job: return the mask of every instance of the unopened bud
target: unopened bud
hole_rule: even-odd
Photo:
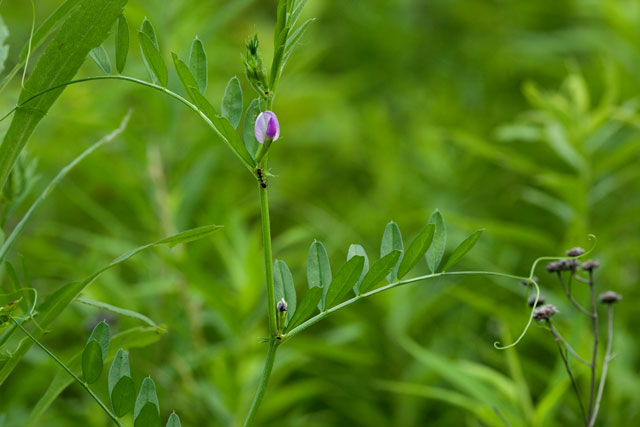
[[[262,144],[266,141],[276,141],[280,135],[280,130],[278,120],[275,114],[271,111],[264,111],[259,114],[255,122],[254,133],[258,142]]]
[[[551,304],[547,304],[537,308],[533,311],[533,318],[539,321],[544,320],[549,320],[554,314],[559,311]]]
[[[599,267],[600,265],[600,263],[598,261],[594,260],[588,260],[582,264],[581,268],[586,271],[592,271]]]
[[[575,247],[566,251],[567,256],[573,257],[577,257],[583,255],[585,252],[585,250],[579,247]]]
[[[607,291],[599,295],[599,300],[601,303],[608,304],[612,304],[617,302],[621,300],[622,296],[619,294],[613,291]]]
[[[286,312],[288,308],[288,306],[283,297],[276,305],[277,310],[280,312]]]
[[[546,301],[546,299],[544,296],[540,295],[538,298],[537,303],[536,302],[536,297],[537,296],[533,295],[529,297],[528,303],[530,307],[534,307],[534,303],[536,308],[537,307],[544,305]]]

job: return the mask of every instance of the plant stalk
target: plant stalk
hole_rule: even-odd
[[[254,421],[261,403],[263,399],[269,380],[274,363],[277,350],[280,343],[274,340],[272,340],[269,345],[269,349],[267,355],[263,372],[262,377],[251,406],[243,425],[245,427],[251,426]]]
[[[589,399],[589,420],[592,419],[595,401],[596,371],[598,346],[599,342],[598,315],[596,302],[595,289],[592,270],[589,274],[589,284],[591,297],[592,309],[593,331],[593,349],[591,369],[591,375]]]

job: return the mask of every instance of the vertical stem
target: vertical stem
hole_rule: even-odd
[[[266,187],[259,186],[261,206],[262,228],[264,251],[265,267],[267,290],[267,298],[269,325],[270,339],[274,339],[277,333],[276,328],[276,306],[274,290],[272,251],[268,197],[267,191]],[[266,158],[260,168],[266,171]]]
[[[107,414],[113,421],[116,425],[121,427],[121,424],[118,419],[106,406],[99,398],[89,387],[84,381],[83,381],[60,360],[48,349],[34,337],[18,322],[15,318],[11,317],[14,323],[35,343],[43,350],[52,358],[77,382],[83,387],[100,406]]]
[[[266,187],[259,186],[261,206],[262,227],[267,291],[267,296],[269,327],[269,336],[270,344],[261,380],[257,390],[253,401],[244,423],[245,427],[252,424],[263,399],[275,360],[276,353],[279,343],[276,339],[277,334],[276,315],[276,306],[274,288],[271,236],[268,200],[268,196]],[[266,171],[266,158],[257,166]]]
[[[606,351],[602,369],[598,391],[593,412],[589,422],[589,427],[593,427],[598,414],[606,380],[609,362],[612,358],[613,323],[613,318],[614,314],[613,309],[613,304],[608,304],[608,319],[607,340]]]
[[[597,355],[599,339],[598,322],[598,316],[593,277],[593,272],[589,271],[589,284],[591,296],[592,309],[593,331],[594,337],[592,358],[591,365],[591,375],[589,401],[589,419],[591,419],[593,414],[595,394],[596,375]]]
[[[262,377],[251,406],[244,423],[244,427],[250,426],[254,420],[265,393],[275,359],[277,349],[280,344],[276,341],[270,341],[269,350],[266,359]]]

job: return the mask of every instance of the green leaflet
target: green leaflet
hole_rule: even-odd
[[[318,308],[322,311],[324,311],[325,307],[324,301],[330,284],[332,280],[332,275],[328,255],[324,246],[321,242],[314,240],[310,247],[308,254],[307,271],[307,279],[309,288],[318,287],[323,290],[323,295],[322,299],[319,303]]]
[[[192,43],[189,58],[189,69],[195,78],[197,85],[196,87],[199,89],[200,93],[204,95],[208,82],[208,73],[207,56],[202,42],[197,36]]]
[[[429,224],[434,224],[435,228],[433,240],[432,244],[428,251],[427,250],[426,258],[429,269],[432,273],[436,272],[439,266],[446,248],[447,234],[446,226],[441,213],[436,209],[431,216],[429,220]]]
[[[91,339],[87,344],[84,349],[82,357],[82,370],[84,379],[86,383],[91,384],[95,383],[99,379],[102,372],[103,365],[101,348],[97,340]]]
[[[145,65],[153,81],[159,83],[162,87],[166,87],[168,82],[168,73],[166,65],[158,49],[157,44],[152,41],[146,33],[140,31],[138,34],[141,48],[145,59]]]
[[[174,412],[172,412],[168,419],[168,421],[166,425],[166,427],[181,427],[181,422],[179,416]]]
[[[133,379],[129,376],[123,376],[118,381],[110,393],[110,400],[115,415],[119,417],[123,416],[129,412],[134,408],[136,398],[135,385]]]
[[[283,297],[287,304],[287,322],[292,318],[296,310],[296,292],[292,275],[286,263],[280,260],[276,260],[274,268],[274,290],[276,303],[282,299]]]
[[[90,53],[90,56],[102,71],[107,74],[111,74],[111,65],[109,57],[107,52],[105,48],[101,45],[92,50]]]
[[[116,354],[116,348],[126,348],[143,347],[157,341],[163,332],[161,329],[148,327],[135,327],[113,336],[110,343],[110,348],[107,354],[106,361],[113,359]],[[65,371],[60,367],[44,394],[33,408],[27,422],[27,427],[33,427],[41,425],[38,421],[42,415],[58,396],[63,391],[74,382],[73,378]],[[79,352],[66,363],[69,368],[77,374],[80,374],[81,368],[81,360],[82,352]]]
[[[241,85],[237,77],[233,76],[229,81],[225,89],[225,92],[221,102],[221,115],[229,120],[229,121],[235,130],[238,126],[242,117],[243,105],[243,101]]]
[[[160,421],[159,414],[159,404],[154,381],[149,376],[143,380],[135,403],[134,412],[134,426],[137,427],[158,426]]]
[[[351,244],[348,251],[347,260],[348,260],[355,256],[360,256],[364,257],[364,263],[362,272],[359,278],[356,283],[353,287],[353,289],[356,295],[360,295],[360,285],[365,276],[369,270],[369,262],[368,258],[364,249],[361,245],[357,244]]]
[[[484,230],[485,229],[481,229],[474,232],[470,235],[455,249],[451,255],[447,260],[442,269],[443,273],[451,267],[473,248]]]
[[[402,279],[417,263],[425,254],[432,242],[434,234],[435,226],[432,224],[428,224],[423,230],[412,242],[404,254],[403,258],[398,268],[398,274],[397,272],[398,279]]]
[[[207,236],[212,232],[220,228],[218,227],[205,233],[197,231],[207,227],[199,227],[201,228],[186,231],[178,234],[137,248],[121,256],[80,282],[73,282],[63,286],[51,295],[42,303],[38,306],[37,310],[39,314],[38,319],[38,323],[42,329],[47,329],[48,327],[80,293],[106,271],[120,264],[135,255],[145,250],[161,245],[183,243]],[[29,340],[22,341],[12,358],[6,360],[0,367],[0,385],[3,383],[31,346],[33,342]],[[41,329],[36,328],[31,332],[35,339],[41,339],[43,333]]]
[[[381,281],[382,281],[397,264],[402,254],[402,252],[398,250],[394,250],[389,253],[374,263],[367,274],[363,279],[360,285],[360,294],[366,293]]]
[[[124,70],[128,54],[130,41],[128,23],[125,16],[122,13],[117,20],[115,36],[116,68],[119,74]]]
[[[364,256],[354,256],[343,265],[338,271],[334,277],[324,298],[324,305],[325,309],[328,309],[341,299],[353,287],[360,277],[364,266]]]
[[[401,252],[400,259],[398,263],[386,277],[386,280],[390,283],[396,280],[399,264],[402,258],[403,248],[402,236],[398,225],[392,221],[386,225],[381,243],[380,252],[380,258],[382,258],[393,250],[397,250]]]
[[[83,7],[75,8],[40,57],[24,88],[21,92],[18,103],[22,102],[34,94],[52,87],[72,80],[90,51],[100,45],[108,35],[116,19],[120,15],[127,0],[84,0]],[[0,146],[0,188],[4,187],[8,175],[20,153],[39,122],[65,88],[61,88],[49,92],[32,101],[27,108],[18,108],[13,117],[9,128]]]
[[[305,294],[302,299],[296,310],[296,312],[289,322],[286,330],[291,330],[309,318],[316,308],[323,294],[323,289],[319,287],[311,287]]]

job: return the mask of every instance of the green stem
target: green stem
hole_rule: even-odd
[[[250,426],[254,421],[256,415],[265,393],[270,376],[274,363],[277,349],[280,343],[274,340],[270,342],[270,344],[261,380],[257,391],[247,416],[243,425],[246,427]]]
[[[265,271],[266,275],[269,328],[270,338],[274,340],[277,334],[276,323],[276,306],[274,288],[272,249],[270,223],[267,188],[259,187],[261,207],[262,228],[264,251]],[[264,170],[266,167],[266,159],[261,166]]]
[[[89,387],[84,381],[83,381],[48,349],[27,331],[15,318],[11,317],[14,323],[35,343],[52,358],[77,382],[83,387],[100,406],[104,411],[113,421],[116,425],[121,427],[122,425],[118,419]]]

